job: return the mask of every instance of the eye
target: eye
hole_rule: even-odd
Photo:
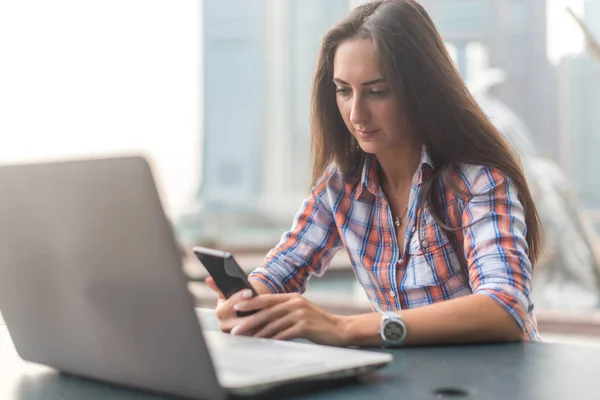
[[[374,97],[385,97],[389,93],[387,90],[379,89],[371,89],[368,94]]]
[[[350,89],[345,87],[336,87],[336,93],[341,96],[348,96],[350,93]]]

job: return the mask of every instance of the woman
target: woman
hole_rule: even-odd
[[[216,311],[223,330],[235,334],[282,339],[305,338],[317,343],[346,346],[412,345],[539,340],[530,294],[532,266],[540,253],[540,229],[537,213],[518,158],[477,105],[455,69],[441,38],[425,10],[414,0],[381,0],[359,6],[324,36],[314,80],[312,104],[313,188],[296,217],[292,227],[268,255],[264,264],[249,276],[259,296],[241,291],[226,301],[222,297]],[[301,296],[311,275],[322,275],[335,252],[343,248],[347,251],[356,275],[376,312],[349,317],[329,314]],[[256,310],[256,315],[238,318],[235,311]],[[218,292],[211,278],[206,283]]]

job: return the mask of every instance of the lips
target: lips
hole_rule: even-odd
[[[363,139],[368,139],[372,138],[380,131],[379,129],[373,130],[362,130],[356,129],[355,131],[357,135],[358,136]]]

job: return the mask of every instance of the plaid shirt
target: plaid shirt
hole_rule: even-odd
[[[343,247],[347,252],[358,280],[364,289],[374,309],[397,310],[424,306],[474,293],[485,294],[502,306],[516,321],[523,330],[524,340],[540,340],[530,295],[532,267],[528,255],[524,209],[518,198],[516,186],[500,171],[485,166],[453,165],[452,176],[471,195],[468,199],[440,183],[445,216],[453,227],[465,227],[456,232],[457,243],[462,244],[469,276],[467,281],[457,254],[427,208],[417,215],[422,177],[434,169],[424,147],[421,163],[413,178],[408,209],[403,253],[399,248],[391,212],[378,179],[378,163],[372,155],[367,157],[360,180],[347,182],[334,166],[330,167],[303,203],[290,230],[283,235],[278,245],[269,252],[264,263],[249,276],[269,286],[274,293],[303,292],[311,275],[321,276],[337,251]]]

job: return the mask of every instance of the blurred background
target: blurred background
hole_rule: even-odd
[[[232,251],[247,271],[254,269],[287,228],[308,191],[310,175],[309,110],[310,85],[320,41],[325,31],[362,0],[215,0],[191,1],[143,0],[0,0],[0,164],[121,154],[143,154],[150,158],[163,204],[182,248],[183,263],[199,305],[212,306],[216,298],[200,283],[206,273],[189,250],[196,244]],[[545,237],[545,258],[535,267],[533,295],[542,332],[549,338],[587,340],[600,337],[600,156],[600,31],[600,0],[421,0],[442,34],[462,76],[490,118],[519,151],[543,221]],[[370,310],[345,254],[338,253],[324,277],[312,280],[306,295],[325,308],[340,313],[356,313]]]

